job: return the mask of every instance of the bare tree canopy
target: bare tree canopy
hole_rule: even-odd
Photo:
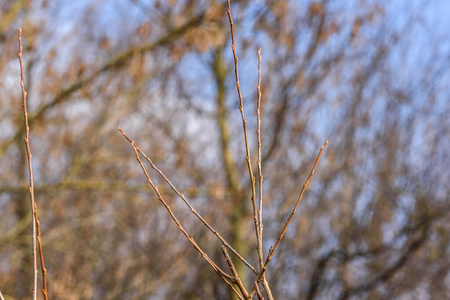
[[[147,183],[130,145],[116,129],[120,126],[164,173],[199,213],[251,266],[260,266],[253,216],[251,199],[261,192],[252,188],[246,155],[253,157],[249,170],[258,175],[258,83],[260,88],[260,119],[261,163],[264,180],[264,225],[262,250],[266,256],[277,241],[284,223],[291,213],[325,139],[329,141],[301,203],[272,260],[266,275],[275,299],[412,299],[450,299],[450,183],[450,35],[450,4],[444,0],[347,1],[245,0],[231,1],[236,51],[239,57],[239,80],[245,113],[249,154],[245,147],[226,1],[165,1],[137,0],[91,1],[2,0],[0,10],[0,298],[29,300],[33,277],[27,153],[23,141],[27,129],[23,121],[17,36],[17,27],[22,27],[23,60],[34,174],[34,196],[37,203],[50,299],[235,299],[231,289],[215,273],[178,229]],[[187,207],[156,170],[147,169],[153,183],[194,241],[222,268],[228,269],[221,242]],[[258,276],[230,251],[231,260],[246,287]],[[261,84],[258,80],[258,51],[261,47]]]

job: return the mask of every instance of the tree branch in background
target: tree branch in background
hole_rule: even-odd
[[[427,226],[425,225],[421,230],[419,237],[416,237],[404,251],[404,253],[389,267],[382,271],[370,280],[359,285],[354,287],[347,288],[343,291],[338,299],[343,300],[347,299],[351,297],[360,293],[367,292],[375,288],[379,284],[388,280],[398,271],[402,268],[415,251],[419,249],[426,242],[428,238]]]
[[[38,276],[37,261],[36,240],[39,245],[41,265],[43,274],[43,294],[45,299],[47,300],[46,271],[44,264],[44,261],[42,249],[40,231],[40,225],[37,214],[37,208],[34,196],[34,185],[32,163],[32,157],[29,139],[29,127],[27,107],[27,93],[25,89],[22,55],[22,29],[19,28],[18,38],[19,44],[19,49],[18,56],[20,64],[21,78],[20,84],[22,89],[23,99],[24,122],[25,134],[25,138],[24,138],[28,161],[29,175],[30,186],[29,190],[30,194],[32,217],[32,244],[33,266],[33,280],[32,299],[36,300],[37,296],[37,278]]]
[[[93,81],[104,72],[120,68],[136,55],[142,54],[168,44],[177,38],[181,36],[188,30],[200,24],[204,18],[204,14],[197,15],[182,25],[173,29],[166,35],[156,41],[147,42],[135,47],[130,48],[124,51],[118,53],[111,58],[102,66],[93,72],[93,74],[87,77],[83,77],[79,78],[68,87],[56,92],[56,96],[48,103],[41,106],[36,113],[30,116],[29,121],[31,123],[41,119],[48,110],[66,101],[72,94]],[[0,149],[0,156],[2,156],[11,144],[22,136],[25,131],[25,127],[20,127],[14,136],[2,143],[2,147]]]
[[[381,255],[395,248],[395,243],[402,239],[408,239],[409,245],[399,259],[389,267],[384,270],[380,270],[376,276],[365,282],[355,287],[349,287],[341,293],[341,299],[345,299],[350,297],[355,294],[368,292],[374,288],[379,284],[388,280],[406,263],[409,256],[426,242],[428,229],[432,227],[434,223],[442,219],[448,212],[448,207],[445,207],[440,210],[423,217],[420,221],[413,225],[404,227],[391,241],[369,250],[357,250],[350,252],[338,249],[332,250],[319,259],[316,263],[314,270],[311,275],[310,286],[307,294],[306,299],[310,300],[314,299],[316,295],[320,290],[320,286],[322,278],[327,266],[331,259],[335,259],[341,263],[345,263],[350,262],[356,259],[374,257]],[[418,237],[409,237],[412,235],[418,235]],[[374,260],[380,260],[379,257]]]

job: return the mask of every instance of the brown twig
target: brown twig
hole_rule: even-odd
[[[258,51],[258,82],[257,89],[258,93],[257,108],[256,112],[257,114],[257,130],[256,128],[258,147],[258,155],[257,164],[258,168],[259,188],[259,205],[258,209],[259,233],[259,238],[262,242],[263,225],[262,220],[263,191],[263,179],[261,162],[262,158],[261,149],[262,144],[261,141],[261,99],[262,95],[261,90],[261,62],[262,58],[261,55],[261,48]],[[263,266],[263,253],[262,246],[260,250],[259,248],[260,268],[264,267]]]
[[[36,240],[37,239],[36,234],[37,219],[35,199],[34,196],[34,185],[32,165],[32,157],[30,145],[29,140],[29,126],[28,122],[27,101],[26,103],[27,94],[24,83],[24,77],[22,55],[22,30],[23,29],[19,28],[18,36],[19,46],[18,58],[19,58],[21,74],[21,79],[20,84],[22,89],[23,99],[23,105],[25,128],[25,137],[24,139],[27,155],[29,171],[29,177],[30,185],[29,190],[31,202],[32,220],[32,244],[33,266],[33,280],[32,299],[35,300],[37,299],[37,280],[38,274],[37,263]],[[41,254],[41,260],[43,260],[42,253]]]
[[[228,253],[227,249],[228,248],[223,245],[222,244],[221,249],[224,255],[226,261],[232,273],[236,280],[236,284],[238,285],[239,289],[244,297],[246,298],[244,299],[251,299],[248,294],[242,282]]]
[[[251,300],[256,292],[256,294],[259,300],[264,300],[263,296],[262,295],[258,285],[259,285],[258,281],[255,281],[251,292],[249,295],[249,296]],[[271,293],[269,297],[273,297],[271,295]],[[274,298],[269,298],[272,299]]]
[[[246,150],[246,158],[251,185],[252,193],[251,199],[253,207],[253,216],[255,227],[255,231],[257,243],[258,253],[262,252],[262,241],[260,233],[258,217],[258,213],[256,205],[256,197],[255,178],[252,170],[250,153],[248,140],[247,129],[247,123],[245,118],[244,109],[243,98],[242,93],[240,87],[238,71],[238,58],[236,53],[235,44],[235,38],[234,33],[233,20],[231,14],[230,0],[226,1],[228,6],[227,10],[230,26],[231,31],[232,49],[234,59],[235,71],[236,84],[238,93],[239,101],[239,108],[241,115],[243,127],[245,144]]]
[[[282,231],[277,241],[274,246],[270,248],[269,253],[263,268],[259,276],[258,281],[262,280],[266,270],[267,270],[268,265],[272,259],[274,254],[280,243],[294,215],[307,187],[311,178],[314,173],[320,159],[322,153],[324,149],[328,143],[327,139],[324,144],[321,148],[315,162],[309,175],[307,179],[304,183],[301,192],[295,205],[293,209],[293,210],[288,218]]]
[[[253,207],[253,216],[255,227],[255,231],[257,243],[257,249],[259,261],[261,278],[264,287],[270,299],[273,299],[270,288],[263,272],[263,260],[262,237],[263,226],[262,223],[262,183],[263,179],[261,165],[261,146],[260,125],[261,121],[260,114],[261,90],[260,88],[261,84],[261,72],[260,65],[261,61],[260,48],[258,54],[259,59],[258,64],[258,87],[257,116],[258,120],[256,129],[258,142],[258,159],[257,161],[260,187],[259,200],[259,209],[257,209],[256,202],[256,194],[255,179],[252,168],[247,132],[247,123],[245,118],[242,92],[240,88],[238,66],[238,58],[236,52],[234,31],[233,20],[231,14],[231,5],[230,0],[227,0],[227,10],[230,26],[232,45],[232,50],[234,59],[236,84],[239,100],[239,108],[241,115],[243,126],[245,144],[247,157],[246,157],[249,175],[250,177],[252,194],[251,199]],[[257,283],[255,288],[258,288]]]
[[[185,235],[188,240],[194,247],[202,256],[220,277],[232,288],[235,293],[239,296],[239,293],[234,288],[231,283],[235,282],[235,278],[229,275],[225,272],[212,261],[209,257],[198,245],[195,241],[193,237],[188,234],[181,224],[172,211],[170,207],[164,199],[156,186],[151,179],[139,156],[140,150],[133,140],[132,141],[120,127],[119,130],[123,135],[130,143],[135,153],[136,158],[140,165],[142,170],[146,177],[148,182],[151,186],[156,194],[158,199],[164,206],[177,226],[180,231]]]
[[[43,276],[43,288],[42,292],[45,300],[49,299],[48,298],[47,291],[47,283],[46,279],[47,271],[45,267],[43,254],[41,238],[40,223],[37,216],[37,210],[36,203],[34,203],[34,211],[36,223],[37,234],[37,238],[40,256],[41,267]]]
[[[258,168],[259,188],[259,205],[258,210],[259,232],[259,237],[261,246],[258,250],[259,258],[260,270],[262,270],[264,264],[263,259],[263,251],[262,247],[263,231],[262,212],[263,202],[263,186],[262,163],[262,154],[261,131],[261,100],[262,96],[261,89],[261,48],[258,51],[258,81],[257,90],[258,94],[257,107],[256,114],[257,112],[257,130],[256,128],[258,147],[258,155],[257,164]],[[273,297],[268,283],[264,275],[262,279],[262,283],[269,297],[269,299],[273,299]],[[260,293],[257,285],[256,285],[258,297],[262,297]]]
[[[172,183],[165,175],[141,149],[136,145],[137,151],[148,161],[150,165],[167,183],[171,188],[183,201],[188,207],[193,214],[213,233],[214,233],[219,240],[248,267],[257,275],[260,273],[248,262],[220,235],[218,231],[217,231],[198,213],[186,198]],[[133,141],[125,134],[123,130],[119,128],[119,129],[128,141],[131,142]]]
[[[260,290],[259,289],[258,284],[255,282],[256,293],[259,300],[263,300],[263,297]]]

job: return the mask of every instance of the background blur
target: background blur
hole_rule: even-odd
[[[148,186],[130,145],[117,130],[119,126],[148,154],[205,218],[251,262],[257,264],[248,179],[225,2],[216,0],[188,1],[106,0],[88,1],[1,0],[0,8],[0,289],[6,299],[29,299],[32,285],[29,196],[19,69],[17,27],[23,28],[25,78],[29,107],[36,194],[51,299],[230,299],[228,288],[186,240]],[[264,190],[264,250],[266,255],[292,208],[322,144],[328,137],[329,143],[295,217],[270,266],[267,276],[276,299],[450,299],[449,149],[450,143],[450,2],[445,0],[262,1],[233,1],[232,6],[243,94],[255,169],[256,150],[257,49],[262,48],[262,131]],[[199,245],[223,267],[224,261],[217,240],[154,173],[150,172],[170,206]],[[246,282],[255,278],[248,272]]]

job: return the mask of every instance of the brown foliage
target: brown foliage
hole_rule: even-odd
[[[34,189],[40,219],[50,299],[142,299],[152,297],[166,299],[222,299],[230,297],[229,289],[177,230],[148,187],[138,164],[117,129],[120,125],[187,197],[196,210],[253,266],[259,266],[252,213],[251,190],[235,86],[226,7],[224,1],[159,1],[159,5],[136,0],[83,6],[63,1],[7,1],[0,5],[0,192],[0,289],[5,299],[29,299],[32,274],[29,239],[31,222],[27,177],[28,171],[23,143],[24,130],[17,58],[17,26],[23,27],[24,62],[35,185]],[[424,0],[422,5],[395,10],[388,4],[359,1],[351,5],[346,1],[314,1],[308,4],[297,1],[238,1],[232,4],[242,92],[254,175],[258,174],[257,161],[257,49],[262,48],[261,78],[261,159],[264,176],[264,255],[280,235],[280,225],[288,217],[325,136],[330,144],[298,209],[269,267],[267,278],[276,299],[386,299],[422,293],[433,299],[447,298],[448,290],[449,183],[448,158],[450,104],[447,85],[449,58],[443,46],[447,38],[441,28],[446,22],[425,16],[425,9],[435,7]],[[229,270],[219,243],[154,172],[149,173],[157,188],[197,244],[224,270]],[[247,271],[241,279],[247,288],[256,275]],[[243,268],[227,248],[237,271]]]

